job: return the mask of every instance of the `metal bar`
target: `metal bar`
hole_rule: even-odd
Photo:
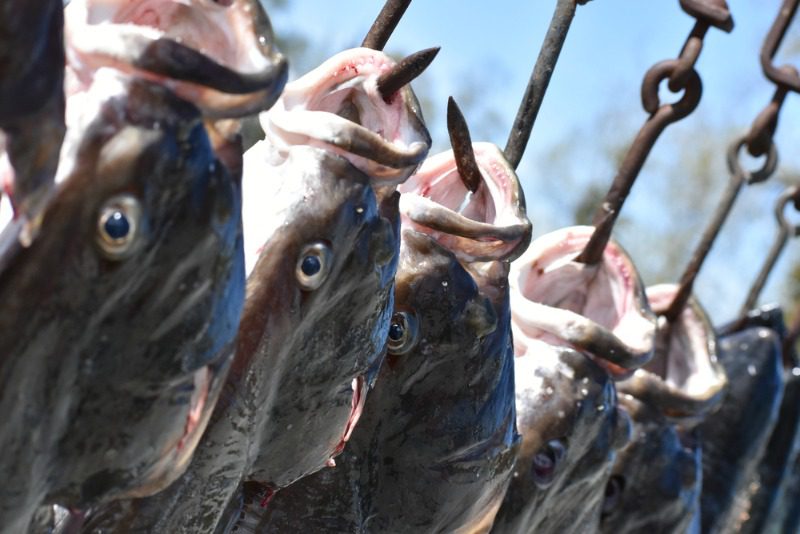
[[[412,0],[387,0],[384,6],[378,15],[364,39],[361,46],[367,48],[378,50],[383,50],[391,35],[410,4]]]

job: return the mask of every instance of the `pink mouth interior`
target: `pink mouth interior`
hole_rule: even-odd
[[[525,268],[520,278],[520,289],[525,299],[577,313],[612,331],[620,327],[625,317],[632,309],[633,279],[625,260],[616,248],[609,246],[606,250],[603,263],[596,267],[588,267],[569,261],[580,251],[588,236],[568,235],[557,247],[551,248]]]
[[[343,450],[353,431],[362,413],[366,397],[365,382],[363,375],[353,379],[352,387],[353,393],[351,403],[351,411],[344,429],[342,437],[334,450],[333,456],[340,454]]]
[[[234,5],[234,1],[206,2],[191,1],[189,5],[173,0],[148,0],[149,1],[123,3],[112,13],[110,18],[113,23],[129,23],[158,30],[168,37],[213,59],[218,63],[237,70],[258,69],[253,63],[253,54],[248,52],[255,42],[252,25],[248,23],[249,17],[238,12],[243,7]],[[99,23],[108,15],[106,11],[99,7],[91,10],[91,23]]]
[[[211,378],[211,373],[207,367],[204,368],[198,372],[195,378],[195,388],[190,403],[190,409],[185,422],[183,434],[177,445],[177,450],[181,451],[197,430],[202,418],[203,413],[208,397]]]

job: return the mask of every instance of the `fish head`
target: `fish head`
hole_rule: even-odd
[[[22,424],[26,433],[47,432],[41,451],[58,469],[51,476],[50,498],[72,506],[83,506],[107,499],[152,493],[166,486],[183,471],[208,418],[229,361],[244,294],[243,256],[241,246],[239,185],[216,160],[197,109],[159,85],[111,74],[98,80],[93,109],[87,108],[82,126],[68,132],[58,186],[43,216],[41,232],[29,247],[7,248],[21,225],[13,224],[3,232],[3,297],[9,312],[2,321],[6,349],[3,364],[4,390],[18,381],[29,390],[13,412],[26,415],[24,421],[12,416],[3,438],[12,437]],[[2,399],[3,407],[15,400],[14,387]]]
[[[702,477],[702,455],[700,441],[695,431],[678,426],[665,417],[661,409],[645,401],[641,401],[632,395],[621,393],[618,400],[631,416],[633,429],[630,442],[620,450],[605,489],[600,526],[602,532],[641,532],[651,528],[685,532],[698,512]]]
[[[240,339],[230,384],[247,383],[236,395],[254,409],[251,455],[254,459],[250,478],[278,488],[327,465],[332,457],[339,453],[361,413],[367,389],[384,354],[391,312],[393,277],[397,262],[398,222],[382,217],[381,212],[397,212],[397,195],[388,198],[378,206],[369,178],[345,159],[321,148],[298,145],[279,157],[284,164],[271,168],[278,176],[246,177],[247,192],[280,209],[257,212],[245,210],[246,247],[250,250],[258,243],[256,260],[248,276],[247,297],[240,327]],[[248,174],[265,165],[264,145],[256,145],[245,158],[258,158],[262,165],[245,166]]]
[[[533,241],[523,256],[513,264],[509,280],[512,291],[512,307],[516,318],[526,323],[528,334],[549,343],[574,348],[591,356],[615,378],[620,379],[630,376],[636,368],[643,366],[652,357],[656,323],[656,317],[650,308],[641,279],[630,258],[620,246],[612,240],[605,249],[603,259],[598,265],[586,265],[573,260],[587,243],[594,229],[590,227],[569,227],[545,235]]]
[[[352,436],[347,453],[353,458],[366,458],[360,479],[369,481],[370,506],[365,515],[376,529],[392,531],[402,524],[428,531],[466,531],[493,516],[511,472],[518,445],[514,424],[512,365],[509,340],[494,303],[482,293],[473,278],[452,253],[429,236],[412,230],[403,230],[396,284],[394,313],[390,329],[388,353],[359,424]]]
[[[626,412],[619,409],[613,382],[606,371],[585,354],[562,346],[550,345],[527,335],[515,318],[512,324],[514,329],[517,426],[522,442],[513,477],[496,521],[496,527],[500,532],[529,528],[555,531],[573,525],[591,523],[592,518],[599,519],[603,490],[617,450],[623,447],[630,437],[630,421]]]
[[[181,97],[196,104],[206,116],[216,118],[242,117],[269,108],[279,96],[288,76],[287,62],[275,47],[271,24],[259,0],[149,0],[134,3],[117,0],[72,0],[65,9],[67,56],[72,76],[71,91],[78,91],[89,83],[99,67],[113,67],[167,85]]]
[[[297,144],[305,144],[326,149],[344,157],[369,176],[379,198],[390,195],[396,185],[405,181],[425,158],[431,145],[431,139],[424,122],[420,106],[410,86],[406,85],[387,101],[378,92],[377,79],[396,65],[395,61],[381,51],[364,48],[356,48],[340,52],[300,78],[288,84],[275,106],[260,116],[260,121],[269,142],[278,149]]]

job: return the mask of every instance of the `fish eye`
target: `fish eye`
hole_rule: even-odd
[[[97,221],[96,241],[101,251],[109,260],[120,260],[126,258],[132,253],[140,227],[142,209],[139,202],[133,195],[126,194],[112,197],[100,209]]]
[[[625,480],[622,476],[616,475],[612,475],[607,483],[605,490],[604,498],[602,506],[602,515],[607,516],[611,514],[619,504],[625,485]]]
[[[418,330],[416,318],[412,314],[405,312],[396,312],[392,317],[390,324],[388,335],[388,352],[395,355],[404,354],[411,350],[416,343]]]
[[[566,447],[565,440],[561,439],[556,439],[548,441],[533,457],[531,469],[534,482],[537,486],[543,489],[548,487],[553,481],[560,465],[566,455]]]
[[[327,277],[331,266],[331,261],[332,253],[329,247],[323,243],[319,242],[305,246],[298,259],[295,272],[296,277],[302,289],[309,291],[313,291],[320,287]]]

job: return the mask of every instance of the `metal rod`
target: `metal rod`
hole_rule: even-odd
[[[393,95],[403,87],[408,84],[421,74],[430,64],[439,52],[440,47],[434,47],[419,51],[408,56],[402,60],[389,71],[383,74],[378,78],[377,83],[378,90],[384,101],[388,103]]]
[[[530,137],[537,116],[557,61],[576,11],[576,0],[558,0],[556,7],[547,32],[510,133],[504,151],[506,158],[514,169],[518,167]]]
[[[792,228],[792,225],[786,220],[784,212],[786,205],[791,201],[795,201],[800,192],[800,188],[794,186],[787,189],[781,194],[776,203],[775,210],[775,215],[778,225],[778,232],[767,257],[759,273],[750,290],[740,311],[740,317],[744,317],[756,304],[759,296],[765,285],[769,276],[785,246],[791,234],[797,235],[797,229]]]
[[[384,6],[378,15],[364,39],[361,46],[367,48],[378,50],[383,50],[391,35],[410,4],[412,0],[387,0]]]

